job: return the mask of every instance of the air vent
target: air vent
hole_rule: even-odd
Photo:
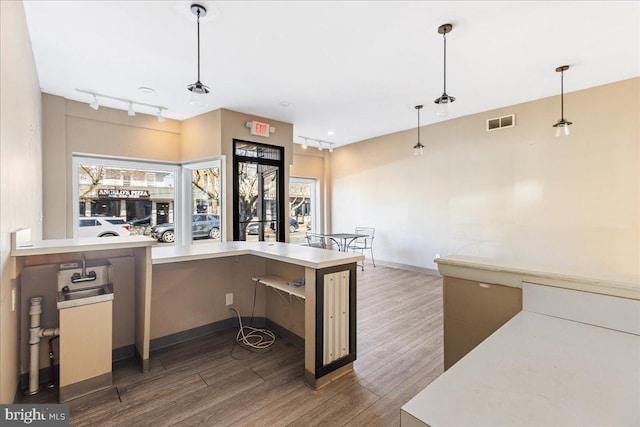
[[[515,114],[505,116],[496,118],[488,119],[487,124],[486,131],[492,131],[505,128],[514,127],[515,125]]]

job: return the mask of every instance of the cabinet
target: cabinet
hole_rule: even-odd
[[[522,310],[522,288],[511,287],[445,276],[443,280],[444,320],[444,365],[445,371],[515,315]]]

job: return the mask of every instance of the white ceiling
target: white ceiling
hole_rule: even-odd
[[[301,142],[300,135],[330,141],[342,145],[416,126],[415,104],[425,104],[420,124],[436,123],[433,100],[443,92],[443,42],[436,28],[445,22],[455,26],[447,38],[447,93],[457,98],[452,118],[559,94],[560,79],[554,68],[568,63],[572,68],[565,73],[565,93],[640,75],[640,2],[636,1],[422,1],[200,1],[210,12],[201,21],[201,81],[212,88],[208,108],[191,107],[186,86],[197,79],[196,22],[188,1],[24,1],[41,91],[79,101],[91,101],[91,96],[75,91],[81,89],[166,107],[165,117],[183,120],[221,107],[294,124],[294,142]],[[139,92],[140,85],[155,88],[153,95]],[[103,105],[126,109],[123,103],[104,101]],[[139,108],[140,112],[155,114],[155,110]]]

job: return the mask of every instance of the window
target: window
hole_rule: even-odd
[[[203,241],[222,240],[222,188],[221,159],[213,159],[196,163],[182,164],[108,158],[74,156],[74,202],[79,208],[74,214],[74,222],[81,227],[90,226],[88,217],[114,217],[119,219],[108,221],[113,224],[128,224],[131,235],[147,235],[158,239],[161,245],[177,244],[182,245],[190,244],[194,240]],[[74,237],[78,237],[78,229],[74,229]],[[182,194],[188,195],[183,200]]]
[[[316,190],[318,183],[317,179],[299,178],[291,177],[289,184],[289,206],[290,222],[296,224],[290,227],[290,243],[307,244],[306,237],[306,231],[319,232],[318,211],[318,206],[316,200]]]

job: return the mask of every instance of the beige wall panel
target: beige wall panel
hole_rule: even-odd
[[[165,132],[158,130],[89,119],[82,117],[67,116],[66,126],[67,144],[67,151],[68,155],[75,152],[116,156],[145,159],[176,161],[180,161],[180,135],[176,133]]]
[[[181,147],[181,160],[184,161],[194,160],[221,155],[222,151],[221,146],[221,111],[220,109],[183,121],[182,124]]]
[[[377,259],[435,269],[434,254],[458,254],[527,262],[577,275],[632,281],[640,274],[639,186],[640,140],[640,77],[593,88],[565,94],[565,116],[574,123],[569,138],[556,138],[552,126],[559,114],[559,97],[555,96],[487,112],[444,121],[421,128],[421,138],[426,147],[424,156],[413,156],[416,129],[379,137],[336,149],[331,157],[332,212],[333,231],[352,230],[357,224],[376,227],[375,251]],[[487,119],[516,113],[516,127],[490,132],[485,131]]]
[[[9,264],[10,242],[10,232],[21,227],[31,227],[33,240],[42,238],[42,127],[41,94],[22,1],[0,1],[0,8],[0,152],[0,353],[0,403],[12,403],[17,389],[19,365],[18,354],[18,334],[19,312],[12,310],[12,292],[17,291],[17,281],[11,279]]]
[[[234,293],[234,307],[244,316],[250,316],[254,299],[254,290],[257,290],[254,316],[259,317],[265,316],[265,295],[263,286],[256,286],[251,277],[265,275],[265,260],[257,257],[249,256],[234,257],[156,265],[153,266],[153,284],[151,300],[151,339],[157,338],[227,319],[236,316],[226,305],[225,294]]]
[[[67,207],[70,203],[71,197],[65,186],[67,181],[68,172],[71,166],[71,159],[66,150],[66,125],[65,110],[66,102],[64,98],[43,93],[42,98],[43,122],[43,186],[46,190],[43,194],[44,215],[43,220],[43,239],[50,239],[63,238],[67,237]],[[50,186],[46,183],[57,183],[59,187]]]
[[[290,297],[282,292],[266,287],[266,317],[286,329],[303,338],[305,337],[305,301],[302,301],[296,297]],[[266,274],[278,276],[289,281],[296,279],[305,277],[305,267],[276,261],[266,260]]]
[[[229,219],[233,218],[233,206],[232,202],[233,186],[232,178],[233,170],[233,140],[236,139],[283,147],[285,148],[285,157],[284,161],[285,169],[285,200],[289,199],[288,189],[289,173],[289,167],[292,163],[293,159],[293,125],[291,124],[224,109],[221,109],[221,116],[222,129],[221,138],[222,154],[226,156],[226,169],[227,173],[226,188],[227,201],[226,206],[226,214]],[[254,120],[267,123],[276,128],[276,131],[267,138],[253,135],[250,134],[250,129],[245,126],[245,123]],[[228,219],[226,232],[229,240],[232,240],[233,232],[233,221]],[[286,234],[288,241],[288,230]]]

